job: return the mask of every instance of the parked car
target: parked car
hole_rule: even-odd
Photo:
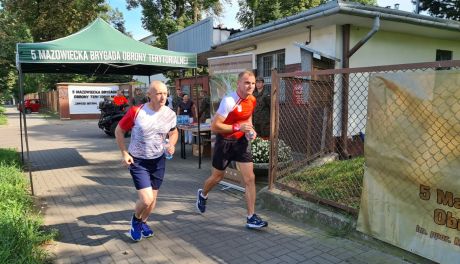
[[[26,99],[24,102],[25,113],[28,114],[32,113],[33,112],[39,112],[41,106],[40,101],[39,99]],[[17,109],[20,111],[22,111],[20,104],[18,104]]]

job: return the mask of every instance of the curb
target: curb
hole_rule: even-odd
[[[301,222],[308,222],[309,224],[318,225],[338,235],[348,233],[356,228],[356,221],[349,215],[342,214],[335,212],[330,208],[308,201],[299,198],[286,191],[283,191],[278,189],[268,190],[268,186],[258,191],[257,198],[257,203],[260,207],[280,213]]]

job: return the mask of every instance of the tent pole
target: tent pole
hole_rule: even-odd
[[[24,142],[23,135],[23,118],[24,110],[20,110],[19,112],[20,122],[20,130],[21,150],[21,159],[23,165],[24,163],[24,151],[23,140]],[[23,81],[23,77],[19,70],[18,69],[19,85],[19,100],[18,105],[19,103],[19,109],[24,109],[23,87],[22,83]]]
[[[197,99],[196,98],[197,105],[196,110],[197,108],[197,114],[196,112],[198,127],[198,136],[197,134],[198,141],[199,167],[197,168],[201,169],[202,158],[201,143],[202,145],[201,139],[200,122],[201,124],[199,115],[200,111],[199,107],[200,101],[200,97],[197,84],[197,71],[195,67],[193,70],[193,74],[195,78],[194,86],[196,91]]]
[[[24,129],[24,136],[25,140],[27,157],[26,166],[29,173],[29,177],[31,189],[31,194],[34,195],[34,191],[32,174],[31,169],[30,162],[29,147],[28,140],[27,125],[25,112],[24,105],[24,98],[23,79],[23,75],[21,67],[21,64],[18,65],[19,78],[19,82],[21,98],[22,102],[21,101],[22,107],[21,109],[23,113]],[[21,139],[21,143],[22,145],[22,141]]]

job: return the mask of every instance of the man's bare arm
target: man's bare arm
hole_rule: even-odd
[[[118,125],[116,128],[115,132],[115,136],[117,144],[121,152],[123,160],[125,164],[125,165],[129,165],[134,162],[133,161],[132,157],[129,154],[125,144],[124,137],[126,131],[124,130]]]
[[[211,129],[213,133],[230,133],[234,132],[233,127],[234,129],[233,125],[230,125],[224,124],[225,119],[222,115],[216,114],[211,125]],[[239,131],[243,132],[245,133],[250,131],[253,130],[252,120],[250,117],[248,120],[237,123],[239,124]]]

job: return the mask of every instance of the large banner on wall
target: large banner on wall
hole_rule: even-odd
[[[113,86],[97,86],[69,85],[68,90],[69,108],[70,114],[100,114],[99,106],[99,102],[104,100],[104,98],[113,98],[119,88],[117,85]]]
[[[209,80],[211,93],[211,114],[213,117],[217,110],[221,100],[226,94],[236,90],[238,74],[245,70],[252,70],[253,66],[253,54],[241,54],[239,55],[234,55],[211,58],[208,59]],[[244,188],[244,183],[242,177],[235,164],[231,164],[227,169],[225,173],[224,180],[222,183],[241,190]]]
[[[369,87],[368,120],[366,131],[365,152],[366,164],[363,191],[357,229],[377,238],[440,263],[459,263],[460,257],[460,91],[460,71],[435,71],[435,72],[379,74],[371,78]]]

